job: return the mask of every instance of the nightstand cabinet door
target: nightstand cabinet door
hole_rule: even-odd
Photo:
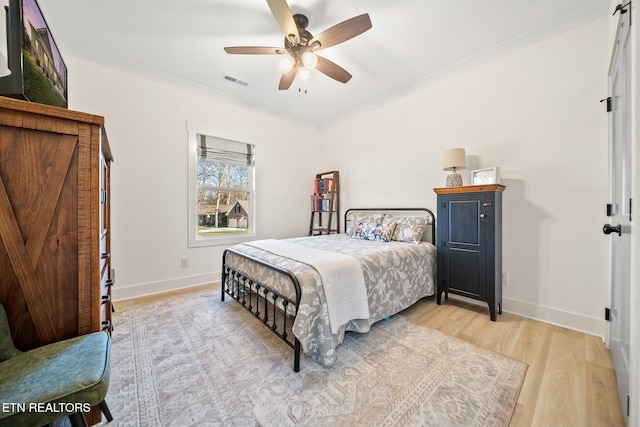
[[[493,185],[489,186],[471,186],[440,189],[434,189],[438,193],[437,226],[438,274],[437,304],[441,304],[441,296],[444,291],[446,299],[449,293],[487,302],[489,306],[491,320],[496,321],[496,312],[501,314],[502,302],[501,280],[502,262],[501,238],[502,218],[502,193],[504,186]]]

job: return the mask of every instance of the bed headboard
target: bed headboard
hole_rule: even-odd
[[[347,230],[347,226],[350,222],[350,218],[354,213],[363,212],[378,212],[400,217],[405,216],[422,216],[427,217],[427,226],[422,237],[422,241],[435,244],[435,217],[432,211],[426,208],[354,208],[346,210],[344,218],[344,223],[345,231]]]

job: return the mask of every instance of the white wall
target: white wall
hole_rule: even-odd
[[[607,115],[598,100],[607,96],[607,71],[610,53],[607,18],[602,18],[417,92],[411,96],[322,131],[315,131],[68,56],[71,108],[104,115],[115,160],[112,175],[112,226],[113,266],[118,270],[114,297],[118,299],[218,280],[222,247],[187,249],[187,161],[185,121],[209,122],[220,129],[220,136],[257,144],[258,161],[258,238],[306,235],[310,178],[317,171],[340,169],[343,207],[386,206],[426,206],[435,210],[436,198],[433,188],[443,186],[446,175],[441,164],[444,149],[461,146],[467,149],[469,165],[462,175],[469,184],[469,170],[499,165],[504,191],[503,264],[510,283],[504,290],[504,310],[600,335],[604,334],[603,310],[608,300],[608,245],[601,231],[608,194],[607,175]],[[180,257],[189,257],[189,268],[180,268]],[[313,148],[322,140],[323,150]]]
[[[432,188],[443,186],[447,173],[442,170],[443,153],[447,148],[465,147],[468,155],[468,169],[462,172],[465,183],[469,185],[469,170],[500,166],[501,182],[508,187],[503,195],[503,270],[509,274],[509,284],[504,289],[504,310],[602,335],[604,331],[603,313],[608,300],[608,240],[601,232],[608,195],[607,155],[608,151],[607,114],[599,99],[607,97],[607,72],[610,54],[607,18],[602,18],[422,90],[414,95],[326,130],[323,134],[324,143],[341,155],[333,166],[340,170],[345,206],[427,206],[435,211],[436,196]]]
[[[187,248],[187,121],[208,125],[217,131],[218,136],[255,144],[257,153],[256,184],[257,238],[297,236],[308,232],[308,200],[313,176],[305,162],[319,137],[317,132],[240,108],[220,103],[204,97],[66,55],[65,60],[70,71],[70,108],[104,116],[108,138],[115,158],[112,168],[112,264],[116,271],[116,283],[112,291],[115,300],[219,280],[223,247]],[[181,257],[189,257],[189,267],[181,268]]]

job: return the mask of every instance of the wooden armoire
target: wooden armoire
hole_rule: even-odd
[[[110,164],[113,159],[106,136],[103,117],[4,97],[0,97],[0,300],[5,306],[14,342],[19,349],[26,350],[71,337],[102,330],[111,331],[111,287],[113,281],[110,258]]]

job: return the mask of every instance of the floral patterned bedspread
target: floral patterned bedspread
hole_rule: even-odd
[[[298,312],[292,331],[301,343],[304,353],[322,366],[331,366],[337,359],[335,349],[343,340],[345,331],[368,332],[372,324],[412,305],[420,299],[435,294],[436,272],[436,247],[429,243],[379,242],[352,238],[345,234],[328,235],[287,239],[291,243],[358,257],[361,263],[367,288],[370,318],[353,320],[341,326],[335,334],[331,334],[321,277],[312,267],[292,259],[283,257],[246,244],[235,245],[232,249],[279,266],[293,272],[298,279],[302,293]],[[228,264],[281,293],[295,300],[295,293],[288,278],[280,273],[229,252],[227,258]]]

